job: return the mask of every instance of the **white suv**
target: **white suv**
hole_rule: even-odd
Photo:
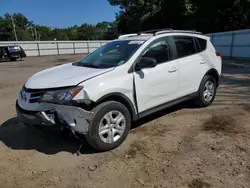
[[[112,150],[120,145],[128,135],[132,122],[168,107],[187,100],[192,100],[197,104],[202,107],[210,105],[214,100],[219,82],[222,66],[222,61],[219,52],[216,52],[208,37],[197,32],[193,31],[169,30],[155,30],[134,34],[122,35],[117,39],[106,44],[79,61],[47,69],[40,72],[34,75],[26,82],[19,95],[16,106],[18,116],[24,124],[37,127],[51,127],[63,129],[68,128],[75,135],[84,135],[91,146],[100,151]]]

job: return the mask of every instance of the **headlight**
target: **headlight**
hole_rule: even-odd
[[[82,87],[77,87],[73,88],[67,89],[62,90],[48,91],[43,95],[40,101],[42,102],[55,103],[63,104],[68,102],[72,101],[77,94],[84,88]]]
[[[20,92],[21,99],[24,99],[25,94],[25,90],[23,86]]]

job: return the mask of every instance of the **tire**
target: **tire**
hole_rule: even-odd
[[[114,149],[121,145],[126,138],[130,130],[131,126],[131,116],[129,110],[122,104],[118,102],[114,101],[109,101],[102,103],[93,109],[94,115],[94,117],[90,125],[88,134],[86,135],[86,139],[90,146],[100,152],[107,151]],[[114,122],[110,124],[111,120],[112,121]],[[103,128],[103,131],[99,130]],[[109,135],[113,135],[113,137],[111,136]],[[118,119],[119,116],[119,121]]]
[[[22,61],[22,58],[20,56],[16,58],[16,61]]]
[[[195,104],[200,107],[206,107],[212,104],[216,95],[217,86],[216,81],[214,77],[210,75],[205,75],[202,80],[200,85],[198,93],[198,96],[195,100]],[[213,89],[206,95],[207,97],[205,97],[205,93],[208,88],[209,84],[211,84],[213,85]],[[208,96],[209,94],[210,96],[209,98]],[[212,93],[214,94],[211,94]]]
[[[21,56],[14,58],[10,58],[11,61],[22,61],[22,60]]]

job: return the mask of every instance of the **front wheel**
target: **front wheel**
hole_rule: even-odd
[[[131,126],[131,116],[129,110],[122,104],[118,102],[114,101],[108,101],[101,104],[94,108],[93,113],[94,111],[94,117],[90,125],[88,134],[86,136],[87,142],[94,148],[99,151],[108,151],[116,148],[123,143],[127,136],[130,130]]]
[[[195,101],[196,104],[201,107],[205,107],[211,105],[214,100],[216,93],[217,86],[214,77],[210,75],[206,75],[202,80],[202,81],[199,88],[198,95],[198,96]]]

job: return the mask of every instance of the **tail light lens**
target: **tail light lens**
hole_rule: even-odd
[[[220,52],[216,52],[216,56],[220,56],[221,58],[221,53]]]

